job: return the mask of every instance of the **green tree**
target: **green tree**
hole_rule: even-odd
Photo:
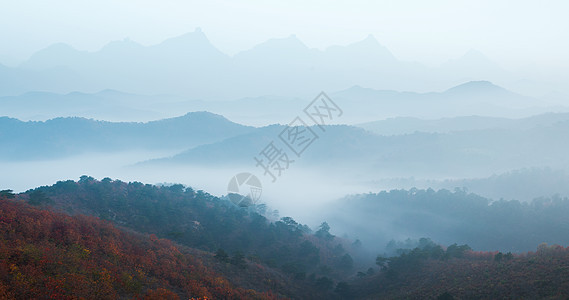
[[[36,191],[32,191],[29,195],[29,204],[37,206],[45,203],[49,203],[52,202],[50,198],[46,196],[44,192],[40,190],[34,190]]]
[[[327,222],[323,222],[319,227],[318,231],[315,234],[315,236],[325,240],[331,240],[335,237],[329,233],[330,227]]]
[[[283,217],[282,219],[281,217],[281,222],[282,222],[286,225],[290,227],[295,228],[299,225],[298,224],[292,217]]]
[[[498,262],[502,261],[503,257],[503,253],[502,252],[498,252],[494,257],[494,259],[497,263]]]
[[[465,244],[460,246],[455,243],[449,246],[446,251],[446,257],[449,258],[459,258],[463,257],[465,252],[473,250],[471,248],[471,247]]]
[[[246,263],[244,254],[242,252],[238,251],[234,253],[234,254],[230,261],[230,263],[243,269],[247,267],[247,263]]]
[[[384,269],[386,268],[389,261],[389,258],[379,255],[376,258],[376,263],[380,268]]]
[[[0,198],[4,198],[11,199],[15,198],[15,193],[14,195],[13,190],[8,189],[6,190],[1,190],[0,193]]]
[[[350,255],[346,253],[340,259],[338,266],[340,269],[346,272],[352,270],[354,263],[353,259]]]

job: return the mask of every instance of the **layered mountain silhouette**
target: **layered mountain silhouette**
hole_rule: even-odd
[[[332,97],[345,112],[345,118],[351,118],[352,123],[360,123],[364,121],[375,119],[375,120],[393,117],[415,117],[427,119],[435,119],[447,117],[468,116],[476,115],[483,116],[518,118],[554,111],[567,111],[567,108],[555,107],[547,101],[517,94],[507,90],[488,81],[470,81],[456,86],[441,92],[417,93],[413,92],[402,92],[390,90],[377,90],[356,85],[348,89],[330,94]]]
[[[246,133],[254,128],[234,123],[221,116],[205,112],[195,112],[179,117],[144,123],[126,122],[107,122],[81,118],[57,118],[42,122],[23,122],[16,119],[4,117],[0,117],[0,156],[4,161],[17,160],[28,160],[57,158],[89,152],[103,152],[110,153],[123,150],[185,149],[199,145],[220,141],[229,137]]]
[[[296,163],[301,166],[320,169],[345,167],[367,173],[377,170],[399,176],[414,174],[469,177],[491,170],[505,171],[527,167],[543,167],[569,164],[565,154],[568,139],[569,114],[548,114],[522,119],[513,119],[478,117],[465,117],[430,120],[407,118],[392,119],[361,125],[370,132],[356,126],[338,125],[328,125],[322,128],[311,127],[318,137]],[[129,122],[110,122],[81,118],[59,118],[38,122],[25,122],[5,117],[0,118],[1,158],[6,161],[56,158],[91,152],[103,152],[108,153],[133,150],[167,150],[171,153],[178,152],[176,156],[150,161],[141,165],[198,165],[207,166],[250,165],[258,154],[272,141],[287,152],[288,146],[279,137],[287,125],[274,125],[257,128],[234,123],[219,115],[205,112],[195,112],[179,117],[143,123]],[[292,160],[295,155],[289,151]]]
[[[446,133],[462,131],[489,129],[528,129],[540,126],[550,126],[556,123],[568,120],[569,116],[567,113],[547,113],[526,118],[518,119],[498,118],[494,117],[468,116],[428,120],[416,118],[404,117],[399,117],[360,124],[358,126],[381,135],[394,135],[409,134],[417,132],[436,133]]]
[[[148,161],[138,166],[160,166],[183,165],[220,166],[237,165],[254,167],[255,163],[253,157],[258,156],[269,143],[273,142],[276,147],[288,153],[298,167],[326,170],[330,173],[347,174],[347,170],[353,170],[358,174],[389,174],[393,177],[413,176],[430,178],[447,177],[474,177],[491,172],[504,171],[528,167],[553,167],[569,164],[564,151],[568,141],[569,116],[566,114],[538,116],[522,120],[461,118],[435,121],[420,121],[403,119],[398,122],[386,121],[385,126],[391,126],[392,135],[378,135],[354,126],[326,126],[324,132],[317,127],[312,128],[319,136],[301,156],[295,156],[279,136],[287,127],[283,125],[276,125],[259,128],[246,134],[232,137],[219,142],[198,146],[171,157]],[[421,131],[410,129],[421,124],[432,124],[434,128]],[[489,125],[483,126],[487,119]]]
[[[307,106],[315,95],[303,97],[270,96],[250,97],[221,101],[206,101],[166,94],[148,95],[134,94],[108,89],[93,93],[74,92],[65,94],[43,92],[30,92],[17,96],[0,97],[0,114],[24,120],[45,120],[58,117],[75,116],[111,121],[148,121],[179,116],[180,112],[193,111],[207,111],[223,115],[236,122],[257,126],[262,126],[276,123],[287,124]],[[418,93],[389,90],[379,90],[356,85],[344,90],[329,93],[330,97],[345,111],[341,123],[356,124],[399,116],[431,119],[449,117],[478,115],[482,116],[519,118],[554,111],[569,111],[569,109],[555,106],[546,100],[523,96],[507,90],[488,81],[471,81],[453,87],[443,92]]]
[[[233,56],[226,55],[213,46],[199,27],[193,32],[169,39],[152,46],[144,46],[128,39],[111,42],[98,51],[93,52],[79,51],[66,44],[55,44],[37,52],[17,68],[0,67],[0,96],[15,95],[37,90],[60,93],[68,93],[73,91],[90,92],[111,89],[140,94],[173,94],[202,99],[230,99],[268,95],[291,96],[311,96],[322,90],[341,90],[357,84],[378,89],[419,90],[440,89],[469,80],[501,80],[510,76],[479,52],[471,51],[463,57],[440,68],[429,68],[416,63],[400,61],[371,35],[361,41],[345,46],[332,46],[323,51],[309,48],[294,35],[279,39],[272,39]]]

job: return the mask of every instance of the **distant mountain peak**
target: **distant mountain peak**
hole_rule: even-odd
[[[490,62],[491,60],[484,54],[480,51],[475,49],[470,49],[459,59],[463,60],[474,61],[481,61]]]
[[[364,86],[358,85],[357,84],[350,87],[349,88],[342,91],[340,91],[340,92],[359,91],[374,91],[374,89],[370,88],[362,87]]]
[[[387,47],[383,46],[373,34],[368,34],[364,39],[360,40],[348,45],[347,47],[353,46],[360,45],[368,47],[378,47],[385,48]]]
[[[190,32],[174,37],[165,40],[163,43],[174,42],[183,41],[188,42],[186,41],[191,41],[195,42],[196,41],[201,41],[199,42],[205,41],[209,42],[209,41],[204,33],[200,30],[196,30],[192,32]]]
[[[108,43],[100,50],[101,52],[114,51],[130,51],[134,49],[140,48],[144,47],[127,37],[122,40],[120,40],[112,41]]]
[[[275,56],[284,57],[291,57],[298,58],[297,55],[304,56],[311,50],[294,34],[292,34],[287,37],[281,38],[275,38],[269,39],[262,43],[248,50],[237,53],[234,57],[238,59],[243,58],[247,59],[248,61],[257,59],[266,60],[272,60]]]
[[[114,89],[105,89],[95,93],[95,95],[112,96],[118,96],[135,95],[133,94],[127,93]]]
[[[234,123],[221,115],[217,114],[206,111],[196,111],[194,112],[189,112],[184,115],[177,117],[166,119],[160,120],[162,121],[173,120],[188,120],[201,122],[214,121],[218,122],[219,121]]]
[[[182,116],[183,117],[192,117],[201,116],[214,117],[218,118],[220,118],[218,117],[225,118],[221,115],[206,111],[196,111],[194,112],[189,112]]]
[[[459,85],[449,89],[444,93],[471,93],[469,94],[476,93],[505,93],[509,91],[488,81],[480,80],[482,81],[470,81]]]
[[[366,87],[364,87],[360,85],[353,85],[347,89],[337,92],[341,94],[344,93],[348,93],[365,94],[371,94],[376,93],[381,91],[372,88]]]
[[[23,62],[20,66],[26,68],[38,69],[54,67],[59,66],[63,66],[67,65],[72,61],[80,60],[87,52],[85,51],[80,51],[74,48],[70,45],[65,43],[56,43],[48,46],[33,54],[27,61]]]
[[[227,59],[227,55],[222,52],[212,44],[200,27],[198,27],[192,32],[188,32],[184,34],[167,39],[159,44],[149,47],[153,51],[163,52],[164,58],[172,59],[178,63],[182,60],[189,60],[199,58],[204,64],[207,60],[210,64],[214,61],[219,62],[219,60]],[[206,61],[202,59],[207,58]]]
[[[55,55],[67,54],[77,52],[79,51],[70,45],[65,43],[56,43],[48,46],[33,54],[30,58],[30,60],[40,57]]]
[[[369,55],[372,57],[379,57],[385,61],[395,61],[397,60],[394,55],[390,52],[388,48],[384,46],[378,41],[374,35],[370,34],[362,40],[353,43],[346,46],[332,46],[327,49],[328,50],[336,52],[337,51],[347,51],[351,53],[350,55],[355,55],[359,56],[364,55]]]
[[[199,26],[192,32],[188,32],[184,34],[164,40],[165,41],[155,46],[163,46],[175,48],[187,48],[202,47],[215,48],[211,43],[205,34]]]
[[[465,69],[478,68],[487,68],[495,70],[499,69],[498,65],[484,54],[480,51],[475,49],[469,49],[467,52],[458,58],[450,60],[443,64],[443,66],[450,67],[456,67]]]
[[[360,42],[370,43],[379,44],[380,44],[379,42],[373,34],[368,34],[368,36]]]
[[[270,39],[263,43],[257,46],[260,47],[264,47],[262,48],[269,47],[273,48],[271,47],[299,48],[309,48],[294,34],[292,34],[285,38],[278,38]]]
[[[61,50],[68,51],[78,51],[70,45],[65,43],[59,42],[60,43],[56,43],[52,44],[45,48],[39,51],[39,52],[48,51],[63,51]]]

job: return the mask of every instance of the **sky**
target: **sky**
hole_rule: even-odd
[[[346,45],[363,39],[371,33],[399,59],[436,66],[450,59],[458,58],[471,49],[476,49],[509,70],[530,70],[537,73],[565,74],[569,67],[569,1],[489,1],[423,0],[379,1],[361,0],[339,1],[301,1],[297,0],[279,1],[245,1],[213,0],[203,1],[169,0],[154,1],[142,0],[100,0],[96,1],[76,0],[0,0],[0,64],[15,65],[37,51],[57,42],[63,42],[81,50],[96,51],[112,40],[128,38],[144,45],[157,44],[165,39],[193,31],[199,26],[214,45],[222,51],[231,55],[250,48],[270,38],[279,38],[294,34],[309,47],[323,49],[332,45]]]

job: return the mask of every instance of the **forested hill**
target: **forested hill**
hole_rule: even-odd
[[[333,291],[334,283],[353,275],[357,266],[358,245],[331,235],[329,226],[325,222],[314,232],[306,226],[298,223],[290,217],[284,217],[277,221],[271,221],[264,217],[264,206],[250,207],[246,209],[238,207],[228,200],[218,198],[202,191],[196,191],[181,185],[157,186],[135,182],[127,183],[107,178],[100,181],[84,176],[78,181],[61,181],[51,186],[42,187],[17,195],[17,199],[37,206],[70,214],[81,214],[94,216],[111,222],[123,228],[172,240],[182,245],[214,253],[222,261],[240,264],[240,260],[255,262],[282,274],[296,283],[285,286],[276,282],[275,291],[292,298],[291,290],[296,290],[296,297],[324,297]],[[238,276],[234,280],[250,286],[250,281]],[[367,266],[373,265],[373,261],[368,261]]]
[[[268,292],[259,292],[234,286],[216,270],[212,255],[178,246],[170,241],[150,236],[131,233],[118,229],[109,222],[87,216],[70,216],[36,208],[24,203],[8,199],[11,195],[5,192],[0,193],[0,299],[180,299],[273,299],[277,297]],[[253,269],[258,271],[258,267],[251,266],[247,274],[254,274]],[[264,274],[263,278],[273,278],[268,274]]]
[[[442,300],[463,299],[567,299],[569,295],[569,249],[558,245],[541,244],[537,247],[537,251],[519,254],[496,252],[474,252],[466,245],[451,245],[445,249],[427,239],[421,239],[418,247],[411,249],[399,249],[399,255],[391,258],[379,256],[376,261],[382,270],[378,273],[358,273],[357,279],[340,284],[336,291],[346,299],[438,299]]]
[[[569,224],[566,219],[569,214],[569,199],[557,196],[537,198],[530,202],[522,202],[514,200],[501,200],[493,201],[462,189],[448,190],[443,189],[436,191],[432,189],[411,189],[409,190],[395,190],[348,196],[328,205],[320,216],[328,221],[333,228],[341,228],[346,232],[356,232],[364,244],[375,243],[384,245],[397,236],[416,238],[427,237],[446,245],[454,243],[467,244],[478,251],[501,251],[517,253],[531,251],[541,243],[569,245]]]
[[[362,243],[338,238],[330,233],[330,226],[325,221],[315,232],[287,216],[273,222],[263,216],[264,205],[241,208],[226,200],[181,185],[157,186],[135,182],[127,183],[107,178],[100,181],[84,175],[79,181],[63,181],[16,195],[6,190],[0,193],[0,298],[38,298],[46,295],[61,299],[76,297],[104,299],[145,297],[152,299],[202,298],[223,299],[379,299],[425,298],[456,299],[474,298],[491,299],[509,297],[562,299],[569,295],[569,250],[560,246],[539,245],[537,253],[475,252],[467,245],[442,246],[428,239],[421,239],[411,248],[398,248],[401,244],[394,243],[394,254],[378,256],[375,262],[362,255]],[[489,203],[483,198],[458,190],[454,192],[411,190],[352,197],[351,205],[363,202],[369,210],[378,211],[377,204],[386,208],[398,205],[403,209],[411,203],[430,214],[428,207],[447,207],[447,214],[465,218],[467,209],[474,217],[481,208],[488,209],[487,215],[503,213],[528,215],[531,211],[543,214],[562,210],[567,200],[542,200],[526,205],[503,202]],[[412,210],[406,220],[419,219]],[[505,222],[503,232],[512,232]]]

